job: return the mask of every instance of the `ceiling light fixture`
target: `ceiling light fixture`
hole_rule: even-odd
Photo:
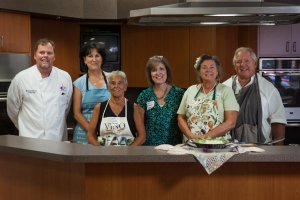
[[[242,16],[240,17],[245,16],[253,16],[253,14],[207,14],[202,16],[215,17],[237,17]]]
[[[198,24],[205,25],[216,25],[229,24],[229,22],[201,22]]]

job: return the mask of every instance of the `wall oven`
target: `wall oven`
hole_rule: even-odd
[[[0,81],[0,135],[4,135],[9,134],[17,135],[18,134],[18,130],[16,129],[14,125],[10,119],[7,114],[7,106],[6,102],[7,96],[7,91],[10,84],[10,81],[1,81],[1,78]]]
[[[29,54],[7,53],[0,53],[0,135],[7,134],[18,134],[18,131],[7,115],[7,111],[6,107],[7,107],[6,101],[7,97],[7,91],[11,81],[18,72],[27,68],[31,65],[31,57]]]
[[[285,109],[287,121],[290,124],[300,124],[300,58],[259,58],[259,66],[260,74],[272,83],[278,90],[282,98]]]

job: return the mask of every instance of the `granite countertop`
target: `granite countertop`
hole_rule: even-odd
[[[13,154],[13,155],[24,156],[62,162],[77,163],[136,163],[159,162],[199,162],[191,155],[170,155],[163,151],[154,149],[154,147],[147,146],[135,147],[117,147],[113,146],[105,147],[76,144],[29,138],[11,135],[2,135],[0,138],[0,153]],[[233,156],[228,162],[300,162],[300,146],[259,146],[266,151],[262,153],[246,153]]]

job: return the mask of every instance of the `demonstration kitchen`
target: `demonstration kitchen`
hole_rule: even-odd
[[[156,1],[138,0],[55,0],[47,1],[29,0],[25,2],[17,0],[0,1],[0,170],[0,199],[102,199],[277,199],[298,199],[300,195],[300,119],[300,3],[296,0],[163,0]],[[125,94],[128,99],[135,101],[140,92],[149,86],[145,69],[148,58],[154,55],[162,55],[169,59],[175,86],[186,89],[197,81],[194,65],[196,58],[203,54],[217,55],[221,62],[222,72],[221,83],[236,73],[232,61],[235,50],[239,47],[251,47],[258,56],[258,65],[257,72],[271,82],[278,90],[283,101],[287,122],[284,141],[284,145],[254,145],[241,147],[233,143],[228,152],[223,149],[204,148],[206,155],[210,154],[215,156],[203,158],[202,148],[189,146],[183,151],[170,147],[157,149],[151,146],[131,147],[103,147],[71,143],[75,123],[72,108],[67,119],[69,142],[59,142],[27,138],[18,136],[18,131],[7,116],[6,105],[7,91],[11,81],[17,73],[33,65],[33,50],[36,40],[45,37],[55,41],[55,66],[68,72],[73,81],[85,73],[83,65],[79,57],[79,51],[86,42],[92,40],[103,43],[108,55],[103,70],[109,72],[120,69],[126,73],[128,81],[128,88]],[[193,148],[202,152],[195,152]]]

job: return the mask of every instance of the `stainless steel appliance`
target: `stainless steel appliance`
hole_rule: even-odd
[[[300,126],[300,58],[259,58],[259,66],[260,74],[268,80],[273,83],[278,90],[282,98],[283,103],[285,108],[286,116],[288,123],[299,124]]]
[[[16,129],[14,125],[9,118],[7,114],[7,106],[6,102],[7,96],[7,90],[10,84],[10,82],[8,82],[0,81],[0,119],[0,135],[8,134],[12,134],[16,135],[18,134],[18,130]]]
[[[11,81],[17,73],[24,69],[28,68],[31,64],[31,56],[28,54],[3,53],[0,53],[0,135],[7,134],[18,134],[18,130],[16,129],[14,125],[9,118],[7,114],[6,102],[7,96],[7,91]]]
[[[145,7],[141,9],[131,10],[130,13],[130,18],[128,22],[130,24],[155,26],[168,25],[172,26],[177,25],[211,25],[221,24],[240,25],[273,25],[298,23],[300,18],[299,11],[300,13],[300,6],[299,1],[293,0],[181,0],[174,4],[152,7]]]

